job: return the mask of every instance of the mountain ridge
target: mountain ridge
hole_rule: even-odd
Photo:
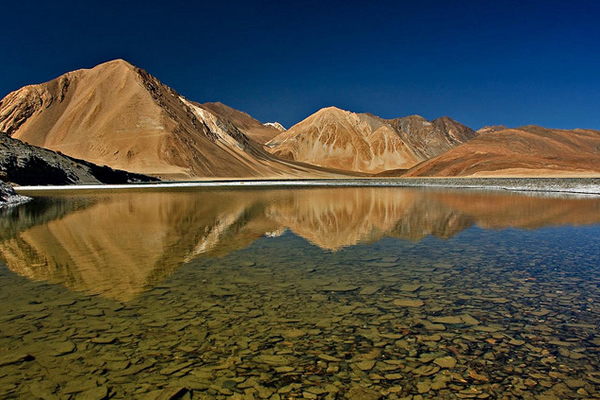
[[[261,143],[249,137],[258,132],[257,136],[264,135],[266,131],[279,132],[274,128],[266,127],[246,114],[221,107],[221,111],[246,116],[244,121],[235,120],[231,123],[207,106],[188,100],[147,72],[123,60],[119,59],[101,64],[93,68],[71,71],[45,83],[27,86],[11,93],[0,101],[0,130],[5,130],[11,136],[31,144],[115,168],[172,179],[195,179],[205,177],[227,177],[328,176],[325,171],[278,160],[263,149]]]
[[[415,166],[405,173],[405,177],[432,176],[594,176],[600,174],[600,131],[579,129],[571,130],[550,129],[532,125],[523,127],[492,130],[481,134],[475,139]]]
[[[547,173],[598,173],[596,168],[576,153],[596,155],[585,146],[596,146],[594,139],[575,141],[568,138],[593,131],[584,129],[560,130],[527,125],[521,127],[487,126],[475,131],[445,115],[430,121],[418,115],[387,119],[368,113],[356,113],[333,106],[322,108],[286,130],[280,123],[262,123],[248,114],[218,102],[199,103],[186,98],[146,71],[122,59],[116,59],[91,68],[70,71],[48,82],[25,86],[10,93],[0,101],[0,130],[24,142],[112,168],[168,179],[181,180],[209,178],[331,178],[353,176],[449,176],[492,175],[497,171],[510,175],[538,170]],[[552,149],[552,159],[561,161],[552,164],[544,153],[545,149]]]
[[[419,116],[412,116],[387,120],[368,113],[355,113],[331,106],[319,110],[305,119],[274,138],[266,144],[270,151],[277,156],[286,159],[301,161],[326,167],[348,169],[359,172],[375,174],[390,170],[407,169],[429,158],[458,145],[476,136],[475,131],[447,117],[429,121]]]

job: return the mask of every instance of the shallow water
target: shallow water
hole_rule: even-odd
[[[56,194],[5,212],[0,221],[0,306],[0,391],[4,398],[269,398],[273,399],[302,398],[498,398],[555,399],[600,397],[600,338],[597,334],[600,317],[600,199],[547,197],[500,192],[382,188],[239,191],[192,190],[64,195]]]

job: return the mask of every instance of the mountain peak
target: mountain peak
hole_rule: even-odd
[[[123,59],[119,58],[111,60],[99,64],[92,68],[99,68],[111,66],[118,66],[130,68],[130,69],[135,68],[135,66],[129,62]]]
[[[347,111],[334,106],[328,106],[330,107],[326,107],[322,108],[315,113],[314,112],[313,116],[330,115],[346,115],[352,113],[349,111]]]
[[[272,127],[276,129],[281,132],[285,131],[286,129],[283,125],[278,122],[268,122],[263,124],[265,126]]]

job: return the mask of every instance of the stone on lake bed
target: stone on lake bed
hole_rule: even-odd
[[[342,361],[341,359],[336,357],[325,354],[319,354],[318,357],[319,358],[322,360],[330,362],[338,362]]]
[[[349,400],[378,400],[384,396],[381,393],[369,388],[361,386],[355,386],[348,391],[345,395],[345,398]]]
[[[565,379],[564,381],[569,388],[574,389],[582,387],[587,383],[583,380],[579,379]]]
[[[116,342],[117,339],[116,336],[100,336],[102,337],[98,337],[91,339],[91,342],[97,344],[110,344]]]
[[[403,292],[415,292],[419,290],[422,286],[423,285],[417,284],[404,284],[399,287],[399,290]]]
[[[433,322],[435,323],[450,324],[462,324],[463,322],[462,318],[459,316],[446,316],[442,317],[432,317],[428,318]]]
[[[457,363],[457,361],[454,357],[448,356],[444,356],[446,357],[440,357],[433,360],[434,363],[439,366],[443,368],[447,368],[450,369],[455,367]]]
[[[144,400],[170,400],[179,399],[183,397],[188,392],[188,388],[176,387],[171,387],[173,388],[168,388],[154,391],[147,393],[141,398]]]
[[[388,373],[390,374],[385,374],[384,377],[387,380],[398,380],[403,378],[404,377],[402,374],[398,373]]]
[[[68,354],[74,352],[76,349],[76,345],[72,341],[68,340],[64,342],[61,342],[52,346],[52,348],[51,353],[56,356],[58,356]]]
[[[429,392],[431,389],[431,382],[428,380],[424,380],[426,381],[421,381],[417,383],[417,389],[420,394],[423,394]]]
[[[435,374],[440,371],[440,367],[433,365],[421,365],[421,366],[413,370],[412,372],[417,375],[424,376],[429,376]]]
[[[474,326],[479,324],[478,320],[467,314],[462,315],[433,317],[428,318],[433,322],[452,325],[465,324],[465,325]]]
[[[294,367],[290,366],[281,366],[279,367],[274,367],[274,370],[278,373],[289,373],[294,371],[295,369]]]
[[[274,355],[268,355],[264,354],[266,355],[261,355],[254,357],[254,361],[261,364],[265,364],[276,367],[285,366],[292,364],[296,361],[295,357],[290,356]]]
[[[35,357],[34,356],[22,353],[18,353],[16,354],[8,354],[0,356],[0,367],[7,366],[5,365],[17,364],[26,361],[31,361],[35,359]]]
[[[370,371],[374,367],[376,362],[373,360],[366,360],[356,363],[356,364],[358,368],[364,371]]]
[[[339,284],[341,285],[333,285],[325,286],[321,288],[322,291],[331,292],[350,292],[359,289],[359,287],[358,286],[350,285],[345,285]]]
[[[376,293],[380,290],[381,290],[382,286],[369,285],[364,287],[363,287],[359,293],[359,295],[372,295]]]
[[[79,400],[104,400],[109,398],[109,392],[108,387],[104,386],[98,386],[100,387],[93,388],[80,393],[75,397]]]
[[[298,329],[290,329],[281,332],[281,336],[282,336],[286,339],[296,339],[302,337],[306,335],[306,332],[302,330]]]
[[[423,301],[419,299],[410,299],[406,298],[408,299],[397,299],[393,301],[394,306],[405,307],[420,307],[424,305]]]
[[[104,314],[103,310],[92,308],[90,309],[86,309],[83,311],[83,315],[87,316],[96,317],[103,316]]]

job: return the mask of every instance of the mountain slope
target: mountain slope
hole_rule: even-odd
[[[442,118],[431,122],[417,116],[387,120],[368,114],[356,114],[333,107],[328,107],[319,111],[269,141],[267,145],[273,154],[284,159],[294,160],[329,168],[335,168],[367,173],[379,173],[383,171],[399,169],[407,169],[425,160],[450,149],[476,136],[474,131],[448,118]]]
[[[422,163],[408,171],[405,176],[516,176],[595,175],[600,174],[600,131],[576,129],[570,130],[547,129],[535,126],[525,126],[515,129],[488,129],[476,138],[439,156]]]
[[[9,94],[0,103],[0,130],[26,142],[96,163],[135,172],[170,178],[185,179],[204,177],[242,177],[311,174],[307,168],[279,162],[233,124],[216,115],[210,108],[187,100],[146,72],[122,60],[114,60],[92,68],[70,72],[46,83],[27,86]]]
[[[267,124],[263,124],[249,115],[241,111],[237,110],[219,102],[210,102],[208,103],[203,103],[202,107],[210,111],[221,119],[229,122],[252,140],[262,145],[277,136],[281,131],[275,126]]]

